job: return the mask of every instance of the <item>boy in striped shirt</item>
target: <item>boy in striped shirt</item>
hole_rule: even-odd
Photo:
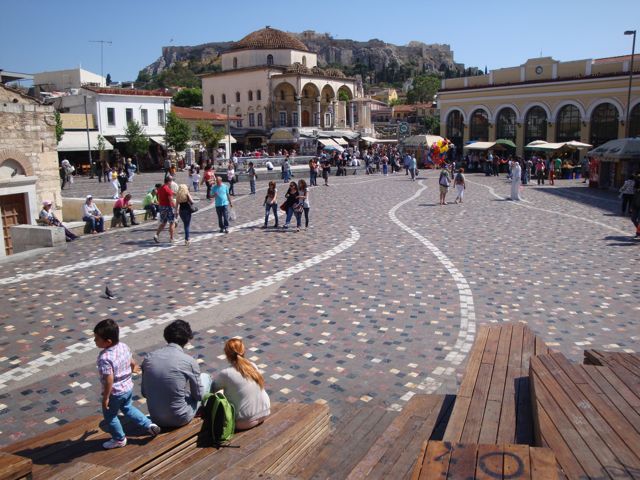
[[[94,328],[94,340],[97,347],[102,349],[98,356],[97,365],[102,385],[102,412],[112,438],[102,444],[105,449],[125,447],[127,440],[118,416],[120,410],[127,418],[147,431],[150,435],[155,436],[160,432],[160,428],[149,420],[145,415],[132,405],[132,392],[133,388],[132,371],[138,372],[139,368],[126,344],[119,342],[119,327],[113,319],[105,319],[97,324]]]

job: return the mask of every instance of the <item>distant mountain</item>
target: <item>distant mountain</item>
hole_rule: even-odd
[[[446,44],[429,44],[413,41],[403,47],[375,39],[364,42],[347,39],[336,39],[326,33],[321,34],[313,31],[305,31],[301,33],[290,33],[300,39],[310,50],[318,55],[318,63],[320,67],[330,66],[340,68],[349,76],[360,75],[366,85],[384,82],[393,83],[401,83],[419,73],[441,72],[444,76],[460,76],[464,71],[464,65],[455,62],[451,48]],[[167,69],[180,65],[185,66],[196,73],[219,70],[219,55],[232,46],[234,42],[213,42],[195,46],[171,46],[162,48],[162,56],[140,72],[148,76],[157,76]],[[476,74],[478,69],[473,68],[469,73]]]

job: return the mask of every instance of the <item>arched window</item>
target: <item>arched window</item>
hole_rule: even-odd
[[[496,120],[496,139],[507,139],[515,141],[516,137],[516,112],[511,108],[503,108],[498,113]]]
[[[591,118],[591,126],[590,143],[595,147],[601,145],[606,142],[618,138],[618,126],[619,118],[618,111],[615,106],[610,103],[604,103],[597,106],[593,111]]]
[[[238,68],[238,62],[237,57],[234,57],[233,60],[233,68],[236,69]]]
[[[631,110],[630,119],[629,132],[629,136],[632,137],[640,136],[640,102]]]
[[[470,120],[470,140],[481,141],[488,141],[488,116],[485,111],[481,109],[476,109],[472,114]]]
[[[303,56],[302,59],[302,65],[306,67],[307,63],[306,56]]]
[[[567,142],[573,140],[580,140],[581,136],[581,122],[580,113],[577,107],[573,105],[565,105],[558,113],[556,120],[556,142]]]
[[[257,90],[256,93],[256,97],[258,101],[261,101],[261,90]]]
[[[462,149],[463,135],[463,119],[462,114],[459,110],[454,110],[447,115],[446,126],[446,137],[450,139],[458,149]]]
[[[235,96],[236,98],[236,102],[240,102],[241,101],[240,98],[241,100],[240,92],[236,92]]]
[[[257,126],[259,127],[263,126],[263,114],[261,113],[257,113]]]
[[[269,54],[268,56],[267,54],[267,65],[269,66],[273,65],[274,61],[274,59],[273,55]]]
[[[249,101],[253,101],[253,93],[250,89],[248,92],[248,99]]]
[[[222,103],[225,104],[227,103],[226,96],[226,94],[222,94]]]
[[[280,97],[281,101],[284,101],[285,99],[285,92],[282,88],[282,90],[280,90]]]
[[[210,104],[213,104],[211,105],[215,104],[215,98],[213,94],[211,94],[210,97]]]
[[[535,106],[528,111],[525,118],[525,146],[535,140],[546,140],[547,132],[547,118],[545,110],[539,106]]]

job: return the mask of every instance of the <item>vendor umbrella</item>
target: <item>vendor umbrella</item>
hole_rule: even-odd
[[[580,149],[592,148],[594,146],[593,145],[573,140],[572,141],[566,142],[566,145],[573,148]]]
[[[497,139],[495,143],[499,145],[501,145],[512,148],[516,149],[516,144],[512,141],[508,139]]]

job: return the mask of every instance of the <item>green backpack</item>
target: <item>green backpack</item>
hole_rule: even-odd
[[[219,446],[224,443],[230,441],[235,431],[235,409],[222,392],[206,394],[204,398],[205,409],[210,420],[211,432],[214,446]]]

